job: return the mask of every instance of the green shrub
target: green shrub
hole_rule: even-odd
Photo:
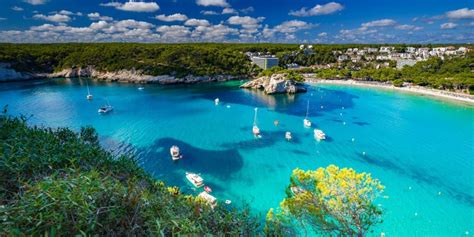
[[[168,187],[162,182],[155,180],[149,175],[132,159],[126,156],[115,157],[99,146],[97,133],[90,127],[81,129],[79,134],[66,128],[54,129],[27,126],[25,118],[15,118],[5,115],[0,115],[0,221],[0,236],[23,235],[110,235],[121,236],[166,235],[211,234],[215,235],[244,236],[253,235],[260,231],[257,219],[250,215],[247,208],[239,210],[226,208],[221,205],[213,209],[192,196],[182,194],[177,187]]]

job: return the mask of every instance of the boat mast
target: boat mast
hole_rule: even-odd
[[[89,85],[88,87],[88,82],[86,79],[86,83],[88,94],[88,95],[92,95],[90,93]]]
[[[307,102],[307,108],[305,120],[306,119],[308,118],[309,108],[309,99]]]
[[[257,112],[258,108],[253,109],[255,110],[254,118],[254,122],[253,125],[256,126],[257,114]]]

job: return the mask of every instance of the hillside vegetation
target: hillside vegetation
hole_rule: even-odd
[[[224,234],[229,236],[252,235],[258,231],[258,222],[245,210],[234,210],[221,205],[213,210],[200,199],[189,195],[182,194],[178,188],[166,186],[163,182],[155,180],[139,167],[131,157],[123,156],[115,157],[99,146],[97,133],[90,127],[82,128],[78,134],[66,128],[55,129],[35,127],[28,127],[24,118],[13,118],[3,114],[0,119],[0,236],[15,236],[20,235],[33,236],[78,235],[145,236],[166,236],[202,233],[207,234]]]

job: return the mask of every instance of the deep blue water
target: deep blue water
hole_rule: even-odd
[[[257,213],[264,215],[269,208],[276,207],[284,197],[290,174],[294,168],[313,169],[331,164],[353,168],[360,172],[369,172],[386,186],[385,197],[378,199],[385,211],[384,223],[375,228],[375,237],[383,232],[388,236],[474,236],[474,110],[473,106],[391,91],[332,85],[312,86],[307,94],[268,96],[258,92],[238,89],[239,82],[210,84],[170,86],[146,85],[144,90],[138,91],[138,85],[94,82],[89,80],[94,100],[86,101],[85,79],[58,79],[56,80],[0,84],[0,105],[9,104],[9,113],[32,115],[30,123],[54,127],[65,126],[77,129],[85,125],[92,125],[97,129],[105,146],[116,153],[131,153],[138,157],[142,166],[156,177],[189,193],[197,193],[185,180],[184,171],[200,172],[208,185],[213,189],[213,194],[220,200],[231,199],[236,206],[245,201]],[[326,141],[318,142],[313,138],[312,130],[302,127],[308,99],[310,103],[310,118],[315,126],[324,130],[328,137]],[[251,133],[255,106],[259,108],[258,122],[263,138],[255,139]],[[178,162],[171,162],[169,151],[170,145],[179,145],[185,158]],[[97,110],[105,101],[105,97],[116,108],[110,115],[98,115]],[[285,131],[292,131],[294,139],[288,143],[284,138]],[[220,97],[221,105],[215,106],[213,100]],[[273,120],[280,120],[280,126],[274,126]]]

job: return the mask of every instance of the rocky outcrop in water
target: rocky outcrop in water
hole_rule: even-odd
[[[285,93],[292,94],[302,92],[306,92],[307,90],[303,83],[300,83],[286,78],[286,74],[274,74],[271,76],[265,76],[255,79],[244,84],[240,86],[241,88],[256,89],[263,90],[267,94],[278,94]]]
[[[225,81],[239,79],[239,77],[230,75],[200,76],[189,75],[182,78],[178,78],[173,76],[167,75],[153,76],[144,74],[141,70],[122,70],[110,72],[104,72],[96,70],[92,67],[78,68],[72,68],[64,69],[61,71],[53,73],[28,73],[18,72],[10,68],[8,64],[0,64],[0,81],[8,81],[23,80],[43,78],[51,78],[64,77],[68,78],[83,77],[91,77],[100,80],[112,82],[141,83],[175,84],[187,84],[208,82]]]

